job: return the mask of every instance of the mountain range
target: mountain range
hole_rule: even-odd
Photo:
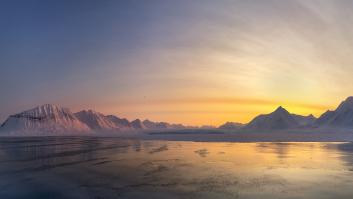
[[[171,124],[164,122],[155,122],[148,120],[142,121],[138,119],[130,122],[129,120],[112,115],[107,115],[91,110],[84,110],[74,113],[67,108],[63,108],[52,104],[46,104],[23,112],[9,116],[1,126],[0,131],[13,135],[41,135],[81,134],[85,134],[95,132],[116,132],[136,130],[152,130],[175,129],[181,129],[186,127],[180,124]]]
[[[277,108],[274,112],[267,114],[260,115],[254,118],[251,122],[244,126],[244,129],[257,130],[266,130],[289,129],[300,129],[305,128],[310,129],[325,128],[329,128],[333,129],[335,128],[348,129],[353,128],[353,97],[349,97],[345,100],[333,111],[329,110],[322,114],[319,118],[315,118],[313,115],[303,116],[290,113],[281,106]]]
[[[0,131],[12,135],[45,135],[80,134],[107,132],[140,131],[141,130],[176,130],[180,129],[197,128],[185,126],[181,124],[172,124],[165,122],[155,122],[148,120],[143,120],[138,119],[131,121],[124,118],[120,118],[114,115],[107,115],[91,110],[85,110],[73,113],[69,109],[50,104],[46,104],[23,112],[9,116],[1,126]],[[273,112],[266,114],[262,114],[256,117],[247,124],[243,124],[235,122],[228,122],[218,127],[218,129],[225,130],[237,130],[254,131],[296,129],[340,128],[346,129],[353,128],[353,97],[348,97],[333,111],[328,110],[317,119],[312,115],[304,116],[290,113],[284,108],[280,106]],[[206,129],[203,125],[200,129]],[[206,128],[217,128],[210,126]]]

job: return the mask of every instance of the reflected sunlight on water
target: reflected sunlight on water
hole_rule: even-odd
[[[126,140],[115,138],[59,138],[51,137],[49,138],[5,138],[0,141],[0,198],[154,198],[353,198],[353,143],[244,143],[157,141]]]

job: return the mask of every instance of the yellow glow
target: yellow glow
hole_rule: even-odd
[[[266,114],[274,111],[280,105],[287,109],[291,113],[306,115],[312,114],[318,117],[325,111],[328,109],[332,109],[337,105],[324,105],[287,101],[282,102],[274,100],[263,100],[251,98],[228,98],[208,98],[198,99],[194,98],[186,99],[161,99],[136,101],[132,100],[126,101],[122,101],[118,103],[112,102],[103,104],[96,108],[106,114],[113,114],[130,119],[134,119],[138,118],[143,119],[148,119],[156,121],[163,121],[176,123],[180,123],[188,125],[213,125],[217,126],[229,121],[247,123],[259,114]],[[115,106],[115,104],[119,104],[119,106]]]
[[[353,72],[352,47],[346,39],[352,37],[345,28],[351,26],[344,20],[336,21],[332,23],[317,21],[320,17],[313,17],[312,13],[307,13],[305,20],[300,17],[291,17],[289,21],[285,12],[278,15],[284,17],[267,19],[260,17],[243,24],[237,12],[218,13],[223,20],[210,25],[208,21],[201,23],[188,23],[174,29],[176,38],[169,38],[168,42],[146,48],[142,48],[134,53],[123,64],[126,68],[120,70],[121,60],[112,60],[112,68],[109,72],[110,77],[108,99],[102,100],[102,95],[92,103],[99,110],[109,114],[115,114],[132,119],[138,118],[194,125],[219,125],[228,121],[234,121],[246,123],[258,115],[272,112],[280,105],[286,108],[291,113],[306,115],[312,114],[318,117],[328,109],[334,109],[339,103],[352,94],[353,87],[352,80]],[[328,13],[328,19],[336,20],[336,13]],[[312,5],[307,5],[309,10],[317,8]],[[110,85],[122,85],[120,89]],[[97,100],[102,104],[97,107]],[[326,34],[321,34],[324,29]]]

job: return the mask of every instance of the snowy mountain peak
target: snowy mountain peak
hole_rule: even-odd
[[[87,109],[89,110],[83,110],[79,112],[83,112],[89,114],[99,114],[99,113],[91,109]]]
[[[75,115],[81,122],[86,124],[88,126],[93,130],[99,130],[108,131],[120,128],[117,125],[107,117],[101,113],[97,112],[93,110],[85,110],[75,113]]]
[[[131,126],[130,121],[125,118],[120,118],[114,115],[109,115],[105,117],[115,124],[118,128],[123,129],[127,129],[131,128]]]
[[[90,131],[88,126],[79,121],[75,116],[69,109],[50,104],[46,104],[14,115],[9,116],[7,120],[2,124],[2,129],[10,133],[31,134],[35,133],[50,134],[56,134],[81,132]]]
[[[38,120],[38,121],[46,119],[51,119],[58,120],[62,119],[67,120],[73,120],[75,119],[69,109],[50,104],[44,104],[46,105],[39,106],[29,110],[10,116],[10,117],[21,118],[26,118],[34,120]]]

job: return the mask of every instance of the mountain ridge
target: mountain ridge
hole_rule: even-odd
[[[110,132],[132,130],[136,131],[151,130],[156,130],[187,129],[192,127],[185,126],[181,124],[173,124],[165,122],[155,122],[147,119],[143,120],[137,119],[130,121],[127,119],[118,117],[114,115],[105,115],[90,109],[81,111],[74,113],[70,111],[70,109],[50,104],[45,104],[28,110],[15,114],[9,116],[0,126],[0,131],[21,132],[33,132],[53,134],[59,134],[67,132],[74,132],[84,134],[94,132]],[[221,130],[251,130],[255,131],[272,130],[298,129],[337,128],[353,128],[353,97],[350,96],[340,103],[334,111],[329,110],[323,113],[320,117],[316,118],[311,114],[306,116],[290,113],[284,108],[280,106],[271,113],[258,115],[247,124],[242,124],[235,122],[228,122],[218,127]],[[202,129],[201,127],[193,127],[191,128]],[[217,127],[211,127],[216,129]]]
[[[294,128],[298,126],[299,126],[299,124],[291,114],[285,109],[281,106],[279,106],[276,110],[268,114],[262,114],[256,117],[252,120],[244,127],[245,129],[254,130],[274,130],[283,129]]]
[[[108,131],[119,129],[119,127],[114,124],[111,120],[104,115],[98,112],[91,110],[83,110],[73,114],[80,120],[80,121],[84,123],[93,130],[97,130]]]
[[[122,119],[113,115],[105,115],[99,112],[90,109],[81,111],[74,113],[70,111],[70,109],[51,104],[45,104],[10,116],[1,124],[0,129],[2,131],[6,131],[16,135],[18,133],[31,135],[32,134],[54,134],[52,135],[71,133],[75,134],[78,132],[88,134],[95,132],[110,132],[132,130],[165,129],[184,128],[184,126],[176,124],[170,124],[166,122],[153,122],[149,120],[144,120],[145,124],[148,121],[156,126],[156,128],[147,128],[139,118],[130,122],[130,121],[124,118]]]
[[[35,131],[44,132],[49,134],[58,132],[62,133],[71,132],[82,133],[90,131],[89,127],[83,123],[67,108],[63,108],[55,105],[49,104],[45,104],[28,110],[9,116],[5,122],[1,126],[2,130],[15,131],[31,132]]]
[[[351,96],[350,96],[340,103],[340,105],[333,111],[328,110],[318,118],[315,124],[316,126],[321,127],[319,126],[330,127],[353,127],[353,97]]]

